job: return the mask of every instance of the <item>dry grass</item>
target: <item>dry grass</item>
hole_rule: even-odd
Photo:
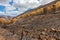
[[[0,18],[0,23],[2,23],[2,25],[0,24],[0,40],[60,40],[60,12],[56,12],[56,11],[60,11],[60,9],[59,9],[60,6],[57,6],[57,4],[60,4],[57,2],[57,4],[55,3],[48,6],[48,5],[41,8],[38,8],[36,10],[32,10],[32,11],[27,12],[24,14],[20,16],[14,18],[9,20],[8,19]],[[55,9],[57,9],[55,12],[51,11],[53,7],[51,6],[54,5],[57,6],[58,8],[55,7]],[[49,11],[45,13],[44,9],[46,9],[47,8],[47,10],[46,11]],[[56,12],[56,14],[55,13]],[[14,23],[12,24],[12,23]],[[52,12],[53,12],[53,13]],[[42,13],[43,13],[43,14]],[[42,14],[42,15],[41,15]]]
[[[44,14],[44,8],[46,11],[46,13],[50,13],[53,8],[54,8],[53,5],[55,5],[55,9],[57,9],[57,11],[60,7],[60,1],[55,2],[57,3],[53,3],[49,5],[43,6],[45,7],[40,7],[34,10],[30,11],[27,12],[22,15],[19,16],[9,20],[8,18],[6,22],[6,19],[4,18],[0,18],[0,23],[5,23],[9,24],[14,23],[17,19],[21,20],[27,17],[37,15]]]

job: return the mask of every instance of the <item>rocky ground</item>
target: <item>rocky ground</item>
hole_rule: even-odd
[[[43,11],[43,14],[40,14],[40,11],[38,11],[39,13],[38,15],[36,10],[34,12],[32,11],[32,13],[36,13],[37,14],[29,15],[29,16],[28,15],[25,17],[25,15],[23,14],[23,18],[20,18],[20,16],[16,17],[16,19],[13,20],[14,22],[12,22],[11,21],[7,19],[7,17],[0,18],[0,40],[60,40],[60,9],[59,8],[60,8],[60,5],[59,8],[58,8],[59,10],[56,11],[55,9],[54,12],[52,11],[51,12],[45,13],[45,11]],[[29,12],[26,14],[31,13],[31,12]],[[47,10],[46,12],[49,11]],[[17,19],[17,20],[16,20]],[[10,23],[10,24],[9,24]]]
[[[60,13],[55,13],[57,14],[48,14],[38,15],[27,17],[21,20],[17,20],[16,22],[12,24],[7,24],[9,25],[5,24],[1,24],[0,22],[0,40],[60,40]]]

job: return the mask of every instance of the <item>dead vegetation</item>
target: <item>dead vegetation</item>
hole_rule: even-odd
[[[7,22],[5,18],[0,18],[0,23],[8,23],[6,24],[16,23],[14,22],[18,19],[21,19],[31,16],[44,14],[47,13],[45,14],[49,13],[54,13],[60,10],[60,1],[59,0],[57,1],[50,4],[51,5],[48,4],[44,6],[36,8],[35,10],[29,11],[25,13],[22,14],[22,15],[15,17],[11,19],[8,19]],[[53,11],[54,12],[52,12],[52,11]]]
[[[52,4],[52,5],[49,6],[48,5],[42,8],[38,8],[39,9],[33,10],[33,11],[30,11],[25,14],[23,14],[24,15],[18,16],[18,17],[9,20],[9,21],[7,21],[4,19],[3,18],[0,18],[1,20],[0,22],[2,22],[0,23],[0,40],[60,40],[60,9],[59,10],[60,6],[56,6],[59,5],[60,1],[57,2]],[[8,23],[13,23],[13,24],[8,24]],[[10,21],[10,22],[9,22]],[[8,23],[7,22],[8,22]],[[1,24],[2,23],[2,24]]]

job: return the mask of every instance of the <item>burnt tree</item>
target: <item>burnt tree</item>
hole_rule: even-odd
[[[47,14],[47,8],[45,6],[43,9],[43,13],[46,14]]]
[[[52,13],[56,14],[54,13],[56,13],[56,9],[55,5],[52,5]]]

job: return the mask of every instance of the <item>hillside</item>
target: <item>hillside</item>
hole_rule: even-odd
[[[50,3],[46,5],[38,7],[38,8],[30,10],[22,14],[17,16],[18,17],[14,17],[11,21],[15,21],[13,20],[17,21],[14,19],[22,19],[26,17],[38,15],[44,14],[47,13],[45,14],[50,13],[51,13],[58,12],[60,9],[60,1],[58,0],[55,1]],[[52,11],[53,11],[54,12],[52,12]]]
[[[39,7],[30,11],[28,11],[16,17],[9,19],[5,18],[7,17],[3,18],[0,18],[0,40],[60,40],[60,1],[58,0],[56,1],[55,1],[46,5],[42,6]]]
[[[17,16],[12,18],[12,17],[9,17],[9,16],[0,17],[3,18],[3,19],[0,19],[0,20],[2,20],[2,21],[0,21],[0,23],[7,23],[7,24],[14,23],[17,19],[22,19],[26,17],[29,17],[29,16],[40,15],[40,14],[45,14],[45,13],[52,13],[52,11],[56,11],[56,12],[60,10],[60,1],[59,0],[56,0],[56,1],[50,3],[43,6],[39,6],[38,8],[30,10]],[[7,19],[8,21],[7,22],[3,22],[6,21],[6,18],[9,18]],[[3,20],[4,19],[4,20]]]

